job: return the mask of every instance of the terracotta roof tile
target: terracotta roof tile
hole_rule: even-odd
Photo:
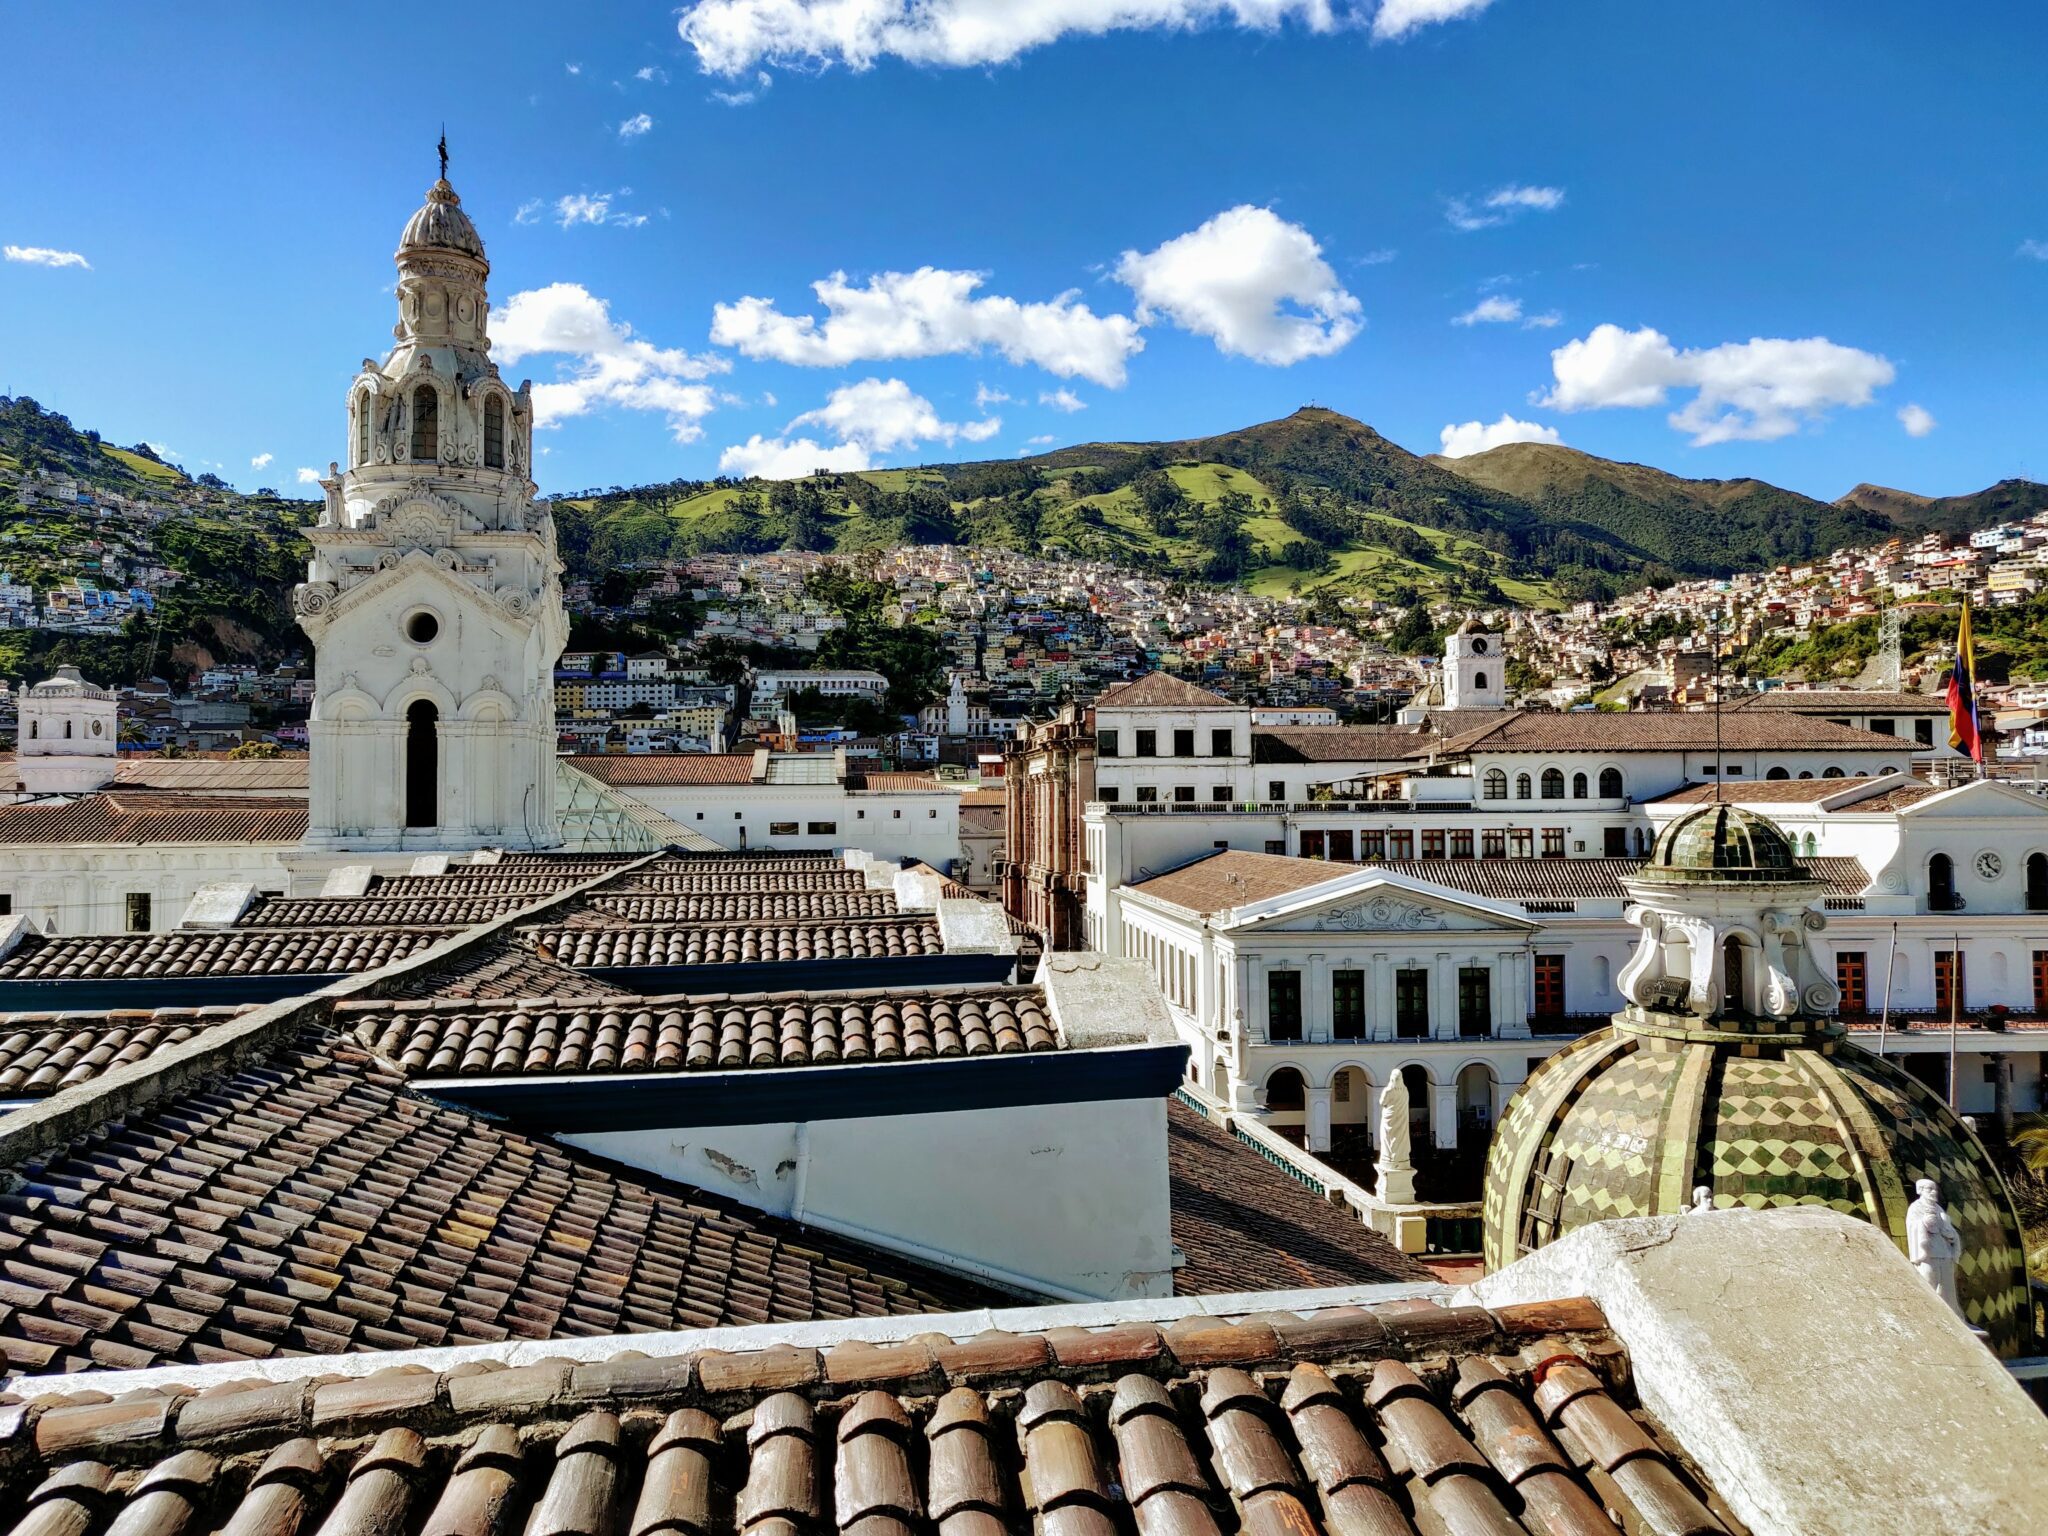
[[[1097,709],[1185,708],[1238,707],[1228,698],[1163,672],[1153,672],[1131,681],[1114,685],[1097,695],[1093,705]]]
[[[1712,804],[1718,799],[1741,805],[1815,804],[1842,796],[1844,803],[1834,809],[1855,813],[1909,804],[1936,792],[1933,786],[1911,775],[1893,775],[1748,781],[1739,783],[1689,785],[1662,798],[1659,803],[1679,805]]]
[[[721,923],[801,920],[882,918],[896,915],[900,910],[892,891],[855,889],[770,891],[744,890],[716,893],[624,894],[608,889],[589,893],[576,904],[577,910],[564,920],[571,925],[601,925],[616,921],[639,923]]]
[[[532,940],[547,954],[569,966],[579,968],[745,964],[802,960],[934,955],[945,951],[936,919],[911,915],[880,919],[730,923],[646,924],[611,926],[541,926],[530,931]]]
[[[1880,691],[1821,689],[1773,689],[1747,699],[1731,702],[1729,709],[1756,710],[1784,710],[1822,714],[1834,712],[1855,713],[1948,714],[1949,706],[1944,695]]]
[[[191,1009],[119,1010],[101,1013],[17,1013],[0,1016],[0,1097],[13,1099],[44,1096],[145,1058],[152,1052],[191,1039],[203,1029],[247,1011],[237,1006]]]
[[[0,1196],[0,1267],[6,1275],[0,1351],[16,1373],[321,1353],[940,1310],[985,1302],[990,1293],[690,1189],[641,1175],[415,1096],[354,1044],[316,1030],[267,1057],[104,1125],[20,1170],[21,1180]]]
[[[0,963],[0,980],[130,979],[283,974],[329,975],[373,969],[424,949],[457,931],[452,927],[356,927],[342,928],[183,930],[101,936],[28,937]]]
[[[67,801],[33,801],[0,806],[0,845],[60,843],[151,845],[194,842],[297,843],[304,835],[308,823],[304,803],[275,798],[188,795],[180,793],[118,790],[91,794]]]
[[[236,931],[322,927],[412,926],[425,925],[449,929],[476,926],[532,905],[549,894],[511,891],[470,895],[455,893],[437,896],[385,898],[373,892],[360,897],[260,897],[239,920]]]
[[[1438,748],[1437,737],[1402,726],[1339,726],[1262,727],[1253,732],[1252,745],[1255,762],[1274,764],[1401,760],[1427,755]]]
[[[602,1073],[644,1071],[717,1071],[830,1063],[1005,1054],[1058,1049],[1059,1040],[1038,988],[987,987],[894,994],[886,992],[529,998],[483,1006],[458,1002],[346,1003],[336,1013],[336,1023],[388,1061],[417,1076]]]
[[[657,754],[576,756],[568,759],[570,765],[602,783],[613,787],[743,785],[752,782],[754,756],[753,752],[721,754]]]
[[[594,984],[591,978],[541,955],[524,934],[512,934],[492,943],[481,943],[467,948],[448,965],[405,976],[380,991],[380,995],[391,998],[493,999],[562,996],[588,991]]]
[[[37,1403],[31,1443],[7,1463],[0,1491],[34,1531],[233,1529],[587,1532],[991,1536],[1215,1536],[1225,1531],[1323,1536],[1519,1536],[1525,1529],[1576,1535],[1621,1529],[1704,1536],[1731,1529],[1661,1428],[1625,1408],[1626,1358],[1589,1302],[1484,1311],[1419,1303],[1241,1322],[1191,1317],[1162,1331],[1145,1325],[833,1347],[644,1358],[626,1352],[594,1366],[405,1368],[283,1393],[262,1383],[124,1400]],[[1400,1325],[1433,1319],[1424,1347],[1403,1343]]]
[[[1652,711],[1624,712],[1590,711],[1555,712],[1518,711],[1445,740],[1443,749],[1454,752],[1659,752],[1713,750],[1717,741],[1715,715],[1702,712]],[[1922,749],[1898,737],[1836,725],[1828,721],[1776,711],[1723,711],[1719,721],[1719,745],[1727,751],[1843,751],[1907,753]]]
[[[1270,1163],[1263,1155],[1177,1100],[1168,1101],[1168,1149],[1174,1241],[1188,1261],[1174,1276],[1177,1295],[1292,1289],[1403,1280],[1427,1281],[1431,1273],[1342,1207],[1332,1205]]]
[[[1215,913],[1334,880],[1350,872],[1349,865],[1238,850],[1220,850],[1130,887],[1134,892],[1199,913]]]

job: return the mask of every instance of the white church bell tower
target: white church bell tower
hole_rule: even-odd
[[[529,384],[510,389],[489,357],[487,263],[481,239],[447,178],[444,143],[441,176],[406,225],[398,246],[396,346],[381,364],[367,358],[347,395],[347,469],[331,466],[306,581],[293,594],[297,619],[314,644],[317,686],[310,727],[309,849],[374,852],[553,847],[562,841],[554,800],[555,746],[552,673],[567,637],[553,522],[529,477],[533,418]]]

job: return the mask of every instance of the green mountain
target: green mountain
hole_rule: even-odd
[[[318,505],[275,494],[243,495],[212,476],[191,478],[144,445],[121,449],[28,398],[0,397],[0,570],[41,590],[67,580],[84,580],[109,591],[127,587],[137,567],[154,564],[178,573],[178,581],[158,589],[155,613],[133,615],[118,635],[69,634],[45,629],[0,631],[0,679],[41,678],[57,665],[73,662],[96,680],[125,684],[157,675],[172,679],[226,661],[274,662],[306,644],[292,619],[288,593],[303,572],[308,549],[299,530],[317,517]],[[64,480],[74,483],[81,495],[71,503],[24,491]],[[115,500],[167,511],[155,519],[115,509]]]
[[[1694,480],[1549,444],[1514,444],[1458,460],[1413,455],[1358,420],[1311,407],[1280,420],[1206,438],[1157,443],[1086,443],[1018,460],[954,463],[765,484],[724,480],[592,493],[557,504],[571,562],[602,572],[651,556],[699,550],[872,549],[913,540],[1054,549],[1217,581],[1241,580],[1262,594],[1360,591],[1405,602],[1424,593],[1541,605],[1615,593],[1662,579],[1719,575],[1804,559],[1930,527],[1958,533],[2027,509],[2044,488],[2015,482],[1969,498],[1869,506],[1851,497],[1833,505],[1755,480]]]
[[[1920,532],[1935,530],[1951,535],[1966,534],[1974,529],[2029,516],[2048,507],[2048,484],[2018,479],[2006,479],[1978,493],[1938,498],[1862,483],[1836,502],[1838,507],[1859,509],[1888,519],[1899,527]]]

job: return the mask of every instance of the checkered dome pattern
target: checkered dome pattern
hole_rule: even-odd
[[[1675,1039],[1619,1025],[1586,1037],[1533,1072],[1511,1103],[1490,1148],[1483,1199],[1486,1262],[1492,1270],[1579,1227],[1603,1220],[1675,1213],[1686,1208],[1694,1187],[1709,1187],[1716,1208],[1817,1204],[1879,1224],[1904,1248],[1907,1207],[1918,1179],[1934,1178],[1965,1243],[1957,1285],[1968,1321],[1986,1330],[2000,1354],[2023,1348],[2028,1295],[2018,1224],[2001,1180],[1981,1146],[1939,1098],[1894,1065],[1847,1043],[1815,1034],[1774,1040]]]

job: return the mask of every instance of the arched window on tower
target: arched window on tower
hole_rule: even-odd
[[[439,826],[438,766],[438,710],[430,700],[415,700],[406,709],[407,732],[406,743],[405,824],[407,828],[433,828]]]
[[[366,393],[358,393],[356,407],[355,462],[358,467],[369,464],[370,459],[370,424],[373,397]]]
[[[1487,675],[1484,671],[1476,671],[1473,675],[1473,688],[1476,693],[1487,691],[1489,685]]]
[[[2025,904],[2028,911],[2048,911],[2048,854],[2036,852],[2029,855],[2025,864]]]
[[[31,739],[39,739],[39,728],[40,724],[39,720],[32,720],[30,734]]]
[[[421,385],[414,394],[410,457],[413,462],[432,463],[438,462],[438,391],[431,385]]]
[[[504,411],[502,399],[494,395],[486,400],[484,411],[483,451],[485,468],[500,469],[504,468]]]

